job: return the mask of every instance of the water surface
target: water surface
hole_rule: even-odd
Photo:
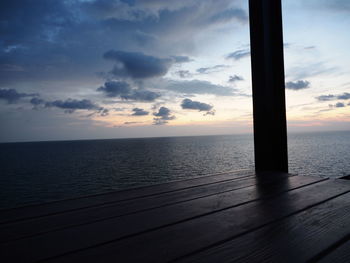
[[[47,142],[16,143],[0,144],[0,163],[1,167],[0,184],[0,208],[6,208],[69,198],[85,195],[101,193],[205,175],[221,172],[243,169],[254,169],[253,142],[253,135],[223,135],[216,136],[152,138]],[[338,177],[350,174],[350,132],[329,132],[327,133],[300,133],[290,134],[288,139],[290,172],[309,175]]]

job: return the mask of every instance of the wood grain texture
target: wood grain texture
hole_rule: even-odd
[[[94,262],[98,261],[109,262],[113,262],[117,260],[123,262],[165,262],[173,260],[224,241],[238,235],[242,235],[270,223],[306,209],[322,202],[336,195],[346,192],[350,190],[348,185],[346,186],[332,182],[321,182],[278,195],[273,198],[255,202],[248,203],[225,210],[159,229],[155,231],[148,232],[114,242],[110,242],[103,245],[93,247],[50,260],[49,262]],[[271,191],[271,188],[255,189],[260,195]],[[155,218],[148,218],[142,217],[143,221],[153,220]],[[290,185],[289,181],[286,185]]]
[[[231,213],[226,210],[232,207],[256,200],[273,196],[275,194],[282,193],[297,187],[320,181],[320,178],[302,177],[295,176],[285,179],[283,184],[279,179],[277,184],[267,183],[264,187],[262,182],[259,187],[253,186],[230,192],[202,198],[178,204],[138,213],[66,229],[2,244],[0,246],[0,251],[4,258],[16,259],[18,261],[33,262],[62,254],[116,240],[148,231],[159,229],[166,226],[180,222],[185,222],[192,218],[199,218],[188,222],[200,220],[202,215],[211,214],[203,218],[213,218],[214,222],[219,223],[221,215],[224,214],[224,220],[228,220],[227,216]],[[177,233],[171,233],[172,236]]]
[[[313,177],[294,176],[278,173],[266,173],[255,177],[246,174],[240,179],[217,181],[198,180],[201,184],[197,186],[192,179],[179,183],[183,188],[172,187],[168,184],[164,184],[166,191],[160,190],[160,185],[156,187],[157,193],[144,196],[145,188],[139,189],[142,193],[129,195],[128,191],[120,193],[120,200],[110,204],[101,203],[93,207],[77,209],[6,224],[0,225],[0,262],[170,262],[294,262],[318,261],[325,262],[342,262],[349,257],[350,217],[350,182],[343,180],[330,180]],[[126,193],[126,200],[121,196]],[[188,181],[190,186],[185,186]]]
[[[321,254],[342,239],[350,234],[350,226],[349,222],[350,208],[350,194],[348,193],[300,213],[287,218],[274,224],[268,225],[258,230],[236,238],[224,243],[178,261],[181,262],[201,262],[205,263],[214,262],[293,262],[307,262]],[[323,260],[323,262],[346,262],[345,257],[350,255],[350,243],[329,254],[327,261]]]
[[[316,262],[323,263],[340,263],[349,262],[350,260],[350,240],[348,240],[348,241],[342,244],[338,247],[333,250],[322,258],[316,261]],[[347,222],[347,225],[349,225],[349,222]],[[349,213],[347,216],[349,217]]]
[[[244,178],[204,185],[193,188],[174,191],[157,195],[148,196],[141,199],[134,199],[108,204],[65,212],[53,215],[44,216],[22,221],[0,225],[0,243],[41,234],[66,228],[113,218],[138,212],[145,211],[187,201],[236,190],[254,185],[258,183],[256,177],[244,177]],[[288,176],[288,174],[282,174],[275,178],[265,178],[265,183],[275,180],[281,180]]]
[[[32,218],[61,213],[74,210],[97,206],[133,199],[146,197],[168,192],[191,188],[214,183],[225,181],[235,180],[241,178],[254,175],[255,173],[249,170],[242,170],[240,171],[230,172],[218,174],[174,182],[132,189],[128,190],[88,196],[67,200],[65,200],[38,205],[29,206],[13,209],[4,210],[0,211],[0,224],[29,219]]]

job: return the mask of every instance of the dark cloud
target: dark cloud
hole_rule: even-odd
[[[147,102],[152,102],[154,101],[161,96],[159,93],[151,91],[145,90],[133,90],[130,94],[122,95],[121,98],[127,100],[131,100]]]
[[[138,44],[143,47],[154,45],[158,40],[157,36],[143,32],[137,29],[134,37]]]
[[[331,94],[318,96],[315,98],[320,101],[324,101],[339,100],[346,100],[350,99],[350,93],[345,92],[342,94],[335,95]]]
[[[34,1],[28,0],[5,0],[0,2],[0,18],[1,16],[0,33],[4,44],[7,48],[7,51],[11,50],[11,46],[14,49],[19,46],[26,46],[31,40],[35,42],[39,40],[43,41],[52,40],[60,29],[70,25],[74,19],[73,14],[70,9],[70,5],[64,1],[48,0],[38,0]]]
[[[31,99],[30,102],[32,105],[37,106],[43,104],[45,101],[42,99],[35,97]]]
[[[238,50],[227,55],[226,58],[226,59],[230,59],[239,60],[246,57],[250,56],[250,50],[246,49],[242,50]]]
[[[55,107],[63,109],[68,113],[72,113],[76,110],[99,110],[102,108],[97,105],[92,102],[92,101],[85,99],[81,100],[71,99],[64,100],[66,101],[61,100],[49,101],[45,103],[45,107],[49,108],[51,107]]]
[[[57,107],[56,108],[64,109],[65,113],[69,113],[70,114],[76,111],[77,110],[83,110],[94,111],[93,113],[88,116],[91,116],[95,114],[99,114],[101,116],[106,116],[109,114],[109,110],[94,103],[90,100],[84,99],[80,100],[74,99],[68,99],[66,100],[61,100],[49,101],[45,102],[44,106],[47,108]],[[43,101],[39,103],[42,105]]]
[[[335,104],[336,109],[337,108],[340,108],[345,107],[345,104],[341,102],[339,102]]]
[[[98,91],[104,92],[106,96],[111,97],[116,97],[129,94],[131,92],[131,88],[129,84],[123,81],[108,81],[106,82],[105,82],[104,86],[99,87],[97,90]]]
[[[175,72],[179,77],[184,78],[189,78],[193,76],[193,74],[188,70],[180,70],[176,72]]]
[[[91,60],[91,52],[88,59],[86,55],[89,52],[83,42],[85,42],[84,32],[86,29],[79,28],[82,21],[78,21],[76,1],[36,0],[4,0],[0,2],[0,33],[1,37],[0,46],[0,79],[1,83],[14,83],[27,80],[59,79],[64,76],[66,79],[72,77],[77,78],[83,70],[90,70],[88,63],[81,63],[90,59],[90,64],[96,62]],[[90,41],[95,41],[90,35]]]
[[[119,97],[126,100],[131,100],[148,102],[152,102],[156,100],[156,99],[160,97],[160,94],[152,91],[136,89],[132,89],[130,85],[126,82],[122,81],[107,81],[104,85],[98,88],[97,91],[103,92],[106,96],[111,97]]]
[[[14,89],[0,89],[0,100],[4,100],[8,103],[11,104],[16,103],[22,98],[27,97],[31,97],[38,96],[38,94],[19,93]]]
[[[286,89],[294,90],[298,90],[310,88],[310,82],[305,80],[301,80],[293,82],[291,81],[286,83]]]
[[[119,76],[125,74],[135,78],[145,78],[162,75],[167,71],[170,63],[187,62],[192,60],[186,56],[169,57],[174,54],[187,54],[195,48],[197,44],[194,38],[205,30],[215,29],[228,23],[247,22],[247,16],[239,1],[223,0],[216,0],[200,1],[196,0],[158,1],[148,1],[96,0],[90,1],[72,0],[68,1],[46,0],[3,0],[0,4],[0,33],[1,37],[0,46],[0,82],[5,83],[11,83],[30,80],[59,80],[63,78],[71,80],[93,78],[91,72],[107,71],[106,66],[100,56],[107,50],[132,50],[156,54],[167,58],[156,61],[157,66],[150,62],[150,68],[142,72],[129,63],[130,56],[135,56],[138,62],[143,60],[136,54],[113,54],[122,68],[116,67],[113,72]],[[148,61],[149,57],[144,59]]]
[[[169,69],[172,64],[172,59],[166,58],[165,59],[147,55],[139,52],[130,52],[110,50],[104,54],[104,58],[115,61],[116,64],[111,72],[114,75],[118,77],[130,77],[134,79],[143,79],[155,77],[159,77],[163,76],[167,73]]]
[[[341,94],[337,96],[337,99],[342,100],[346,100],[350,99],[350,93],[344,92],[346,93]]]
[[[29,102],[33,105],[33,109],[48,108],[54,107],[64,109],[66,113],[72,113],[76,110],[94,110],[102,116],[108,116],[109,110],[96,104],[91,101],[86,99],[80,100],[72,99],[62,100],[46,101],[38,96],[39,94],[18,93],[15,89],[0,89],[0,98],[8,102],[9,104],[16,103],[23,97],[32,97]]]
[[[109,114],[109,109],[105,108],[99,108],[98,112],[100,115],[101,116],[108,116]]]
[[[237,82],[238,81],[242,81],[245,79],[241,76],[237,75],[232,75],[234,76],[230,76],[228,82],[233,83]]]
[[[233,19],[237,19],[239,21],[244,23],[247,22],[248,18],[246,13],[244,10],[236,8],[230,8],[232,9],[225,10],[210,17],[209,20],[212,23],[223,22],[227,22]]]
[[[145,109],[137,108],[133,108],[132,111],[133,111],[132,116],[145,116],[149,114],[149,112],[144,110]]]
[[[125,1],[115,0],[96,0],[94,1],[84,1],[81,5],[82,9],[86,11],[89,14],[98,19],[111,19],[115,18],[121,21],[137,21],[142,20],[148,16],[149,14],[142,10],[137,8],[134,8]]]
[[[165,85],[164,89],[169,90],[175,92],[186,94],[210,94],[222,96],[230,96],[235,95],[235,90],[230,87],[228,87],[220,85],[212,84],[211,82],[198,80],[193,80],[189,81],[170,81]]]
[[[331,94],[327,95],[325,95],[317,96],[316,99],[320,101],[330,101],[336,99],[336,96]]]
[[[46,102],[42,99],[37,97],[35,97],[31,99],[30,102],[33,106],[33,109],[38,109]]]
[[[215,72],[218,72],[225,68],[230,67],[226,65],[216,65],[211,67],[206,67],[198,68],[196,71],[201,74],[207,74]]]
[[[174,120],[175,118],[175,116],[171,115],[171,110],[166,107],[161,107],[158,112],[152,114],[157,118],[152,119],[154,120],[154,125],[162,125],[168,123],[169,120]]]
[[[174,61],[176,63],[187,63],[192,61],[194,60],[187,56],[171,56],[171,57]]]
[[[213,108],[213,106],[208,104],[197,101],[194,101],[190,99],[184,99],[181,104],[182,109],[188,109],[202,111],[206,111],[208,112],[212,110]]]

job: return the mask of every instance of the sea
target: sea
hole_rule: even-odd
[[[0,143],[0,209],[7,209],[16,207],[121,190],[178,180],[243,169],[254,169],[253,134],[244,135],[228,135],[206,136],[149,138],[63,141],[12,143]],[[288,134],[289,171],[295,174],[337,178],[350,174],[350,130],[339,132],[295,133]]]

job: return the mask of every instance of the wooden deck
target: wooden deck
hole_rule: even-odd
[[[0,211],[0,262],[243,262],[349,262],[350,256],[350,181],[269,173],[256,177],[254,172],[244,170],[131,190],[62,201],[36,206]]]

